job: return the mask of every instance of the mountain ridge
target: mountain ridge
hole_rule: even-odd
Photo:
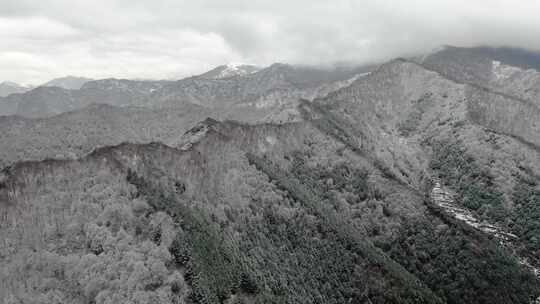
[[[227,107],[238,102],[249,107],[253,104],[269,102],[275,104],[292,102],[299,96],[317,95],[317,87],[330,86],[321,90],[331,90],[331,83],[343,81],[371,67],[362,67],[357,70],[346,71],[301,67],[294,68],[289,66],[276,64],[249,74],[222,78],[209,78],[202,76],[195,76],[176,81],[140,81],[117,79],[107,79],[87,82],[78,90],[57,91],[56,96],[44,94],[40,95],[43,90],[31,91],[26,94],[13,95],[5,98],[0,98],[0,114],[7,115],[16,114],[29,117],[44,117],[83,107],[91,103],[106,103],[122,106],[145,106],[155,108],[181,106],[184,101],[210,107]]]
[[[22,93],[32,89],[32,87],[28,86],[24,86],[13,82],[7,81],[5,81],[0,83],[0,98],[5,97],[12,94],[18,93]]]
[[[76,90],[81,88],[85,83],[93,80],[93,79],[82,77],[73,76],[69,75],[71,76],[60,77],[62,78],[56,78],[45,83],[40,86],[53,87],[60,87],[64,89],[71,90]]]
[[[77,180],[73,175],[96,176],[93,182],[95,186],[104,184],[98,176],[106,177],[108,184],[112,181],[123,183],[127,186],[134,185],[136,190],[130,190],[133,199],[143,200],[158,210],[168,210],[174,202],[181,198],[189,200],[192,195],[196,200],[186,207],[181,207],[179,215],[187,222],[186,214],[187,210],[198,210],[193,205],[207,206],[204,212],[213,212],[218,219],[226,220],[226,215],[219,211],[222,206],[230,206],[231,210],[243,210],[244,203],[256,209],[259,203],[251,204],[249,199],[236,192],[237,187],[228,184],[241,186],[244,175],[251,176],[250,180],[255,184],[244,189],[252,196],[259,196],[253,189],[277,187],[277,198],[282,197],[279,191],[285,191],[296,203],[291,202],[296,210],[311,209],[303,206],[308,202],[316,204],[323,200],[318,191],[313,194],[315,199],[307,191],[316,191],[309,183],[312,177],[299,175],[302,162],[295,164],[299,157],[315,158],[309,162],[317,163],[329,156],[340,158],[357,166],[367,166],[369,172],[370,187],[376,187],[378,194],[359,194],[374,197],[368,201],[388,209],[380,215],[374,210],[372,215],[379,219],[371,224],[365,220],[359,221],[365,229],[353,228],[348,220],[337,226],[318,216],[327,232],[319,236],[322,240],[330,240],[326,234],[335,235],[338,241],[332,241],[333,246],[339,248],[342,241],[350,247],[342,252],[346,257],[349,251],[361,253],[351,264],[360,263],[365,271],[361,277],[376,281],[390,289],[373,289],[368,296],[378,303],[400,299],[408,299],[412,303],[418,301],[425,303],[442,303],[440,291],[436,297],[430,289],[440,288],[432,282],[418,279],[422,272],[413,274],[411,269],[398,263],[399,255],[388,249],[384,251],[367,245],[371,240],[390,244],[401,235],[400,228],[406,221],[425,220],[439,222],[436,217],[424,212],[425,208],[419,194],[395,183],[392,178],[386,177],[368,161],[345,151],[340,157],[338,151],[344,146],[330,136],[323,134],[309,122],[284,124],[247,125],[234,122],[218,122],[206,119],[202,123],[217,131],[208,133],[197,144],[184,151],[170,147],[161,143],[139,144],[124,143],[114,146],[97,149],[93,152],[76,160],[29,162],[20,163],[8,170],[3,171],[1,196],[8,199],[7,206],[17,205],[23,197],[33,196],[33,189],[47,189],[59,187],[76,194]],[[213,297],[220,294],[203,288],[203,281],[196,280],[181,284],[186,284],[186,294],[191,293],[193,297]],[[237,231],[238,241],[249,246],[250,239],[244,229],[254,232],[257,226],[244,227],[241,220],[237,223],[232,216],[230,224]],[[87,250],[94,250],[95,262],[106,259],[107,255],[100,252],[110,250],[105,243],[97,243],[104,247],[91,247]],[[271,297],[274,293],[258,287],[243,297]],[[188,258],[194,263],[192,267],[201,276],[212,275],[196,265],[204,262],[196,259],[196,254]],[[162,193],[177,193],[168,199],[154,199],[152,190],[144,189],[161,189]],[[294,287],[297,292],[283,294],[288,298],[294,298],[305,291],[312,290],[295,283]],[[362,241],[349,243],[347,235],[354,233],[367,234],[368,238]],[[257,266],[253,275],[252,281],[255,286],[260,286],[259,275],[268,271]],[[122,186],[117,190],[111,189],[106,192],[118,201],[124,201],[117,196],[123,194]],[[169,238],[170,230],[161,230],[164,244],[173,248]],[[275,197],[269,203],[283,212],[289,207],[277,203]],[[287,264],[273,269],[272,273],[286,275],[282,267],[294,267]],[[265,260],[279,258],[279,251],[267,249],[263,252],[278,254],[278,257],[267,255]],[[335,212],[341,217],[349,218],[347,208],[342,211],[338,208]],[[360,231],[376,229],[391,229],[383,234]],[[327,290],[323,297],[335,297],[342,299],[340,295]],[[57,183],[56,178],[71,180],[66,186],[63,182]],[[451,226],[446,228],[460,235],[459,229]],[[283,175],[287,167],[295,173],[291,175]],[[307,233],[310,228],[298,226],[302,233]],[[171,258],[164,257],[159,259],[166,265]],[[380,276],[379,268],[383,268],[388,274]],[[346,296],[361,299],[363,295],[359,294]],[[395,198],[392,193],[399,190],[401,194]],[[75,273],[73,279],[85,281]],[[482,247],[482,254],[488,254],[489,250]],[[306,154],[294,154],[307,148]],[[169,249],[174,257],[178,254],[173,249]],[[126,227],[126,233],[132,233],[132,228]],[[474,266],[481,272],[484,266]],[[466,238],[468,242],[479,242],[472,239]],[[218,204],[211,201],[222,198]],[[257,157],[245,156],[250,152]],[[99,241],[88,235],[92,242]],[[338,187],[334,191],[346,191]],[[333,208],[329,204],[321,208]],[[499,287],[504,291],[511,287]],[[373,269],[372,262],[379,266]],[[272,241],[282,243],[279,238]],[[342,209],[349,203],[343,202]],[[175,269],[166,267],[167,272]],[[318,254],[320,249],[313,248]],[[321,149],[321,145],[330,150]],[[82,171],[75,168],[87,168]],[[337,184],[339,175],[335,175]],[[281,213],[269,213],[275,216]],[[185,246],[178,242],[176,246]],[[230,284],[226,281],[218,284]],[[342,285],[336,283],[336,289]],[[346,199],[352,200],[355,195]],[[299,137],[297,132],[305,136]],[[211,228],[215,224],[207,224]],[[328,276],[328,268],[324,268]],[[51,208],[56,205],[54,200]],[[22,262],[9,260],[13,263]],[[91,198],[81,198],[85,201]],[[63,280],[59,277],[53,280]],[[167,212],[170,217],[174,214]],[[45,193],[40,190],[36,193]]]
[[[540,267],[537,223],[540,182],[540,151],[536,122],[540,115],[533,103],[510,97],[512,85],[497,83],[490,57],[486,56],[490,82],[475,83],[483,78],[471,78],[472,84],[456,81],[413,60],[395,59],[363,74],[361,70],[323,72],[279,64],[247,76],[205,80],[196,77],[178,82],[152,83],[166,88],[150,93],[148,83],[108,80],[87,84],[105,92],[117,90],[120,97],[139,91],[166,102],[186,101],[182,106],[153,109],[96,104],[48,118],[0,117],[0,161],[0,219],[0,233],[4,246],[0,246],[0,288],[11,299],[35,299],[80,304],[105,301],[134,302],[143,298],[156,303],[436,303],[533,303],[540,295],[540,278],[531,271]],[[483,225],[481,230],[438,204],[432,193],[451,193],[453,206]],[[515,70],[520,76],[506,81],[522,88],[536,85],[525,81],[535,73]],[[512,242],[500,243],[496,231],[504,231],[513,237]],[[108,269],[121,274],[111,285]]]

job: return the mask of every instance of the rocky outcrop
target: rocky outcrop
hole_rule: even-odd
[[[472,212],[457,204],[454,199],[454,195],[451,190],[444,186],[441,180],[437,179],[433,179],[433,186],[430,193],[430,197],[433,203],[454,218],[464,223],[469,226],[495,238],[503,247],[516,254],[518,236],[512,233],[507,231],[498,225],[479,220]],[[528,257],[516,255],[519,263],[527,268],[535,275],[540,278],[540,265],[531,265]]]

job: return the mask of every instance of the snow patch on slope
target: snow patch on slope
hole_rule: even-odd
[[[234,63],[230,63],[225,66],[225,68],[218,74],[217,78],[225,78],[235,76],[242,76],[250,74],[255,72],[257,70],[248,70],[244,68],[245,66],[244,64]]]
[[[446,213],[459,220],[476,229],[494,237],[503,247],[513,247],[512,241],[513,242],[518,239],[518,236],[509,232],[498,226],[476,218],[472,212],[461,206],[458,206],[454,199],[455,195],[451,190],[444,186],[441,180],[435,177],[434,181],[434,185],[431,192],[431,200],[439,207],[443,209]],[[516,258],[520,264],[526,267],[535,275],[540,278],[540,269],[533,265],[531,265],[527,257],[516,255]]]
[[[517,67],[502,64],[500,61],[492,61],[492,71],[495,76],[498,80],[502,79],[506,79],[510,78],[517,73],[522,72],[523,72],[523,70]]]

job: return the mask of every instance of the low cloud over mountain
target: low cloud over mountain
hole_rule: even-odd
[[[393,2],[367,1],[297,1],[284,3],[273,1],[210,1],[126,1],[79,1],[57,0],[51,1],[7,0],[0,3],[0,25],[3,47],[0,51],[0,79],[18,82],[40,84],[59,75],[81,75],[93,78],[179,78],[201,73],[213,67],[230,62],[242,62],[264,66],[276,62],[320,64],[348,61],[361,63],[384,60],[400,55],[427,51],[443,44],[466,46],[487,44],[492,45],[512,45],[540,50],[540,24],[536,15],[540,8],[540,2],[526,0],[517,5],[511,0],[491,1],[435,1],[421,0]]]

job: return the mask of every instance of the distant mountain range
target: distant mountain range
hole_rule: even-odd
[[[360,74],[373,70],[371,66],[346,69],[328,69],[294,66],[283,64],[276,64],[259,70],[251,66],[228,67],[223,66],[204,74],[176,81],[142,81],[119,79],[108,79],[85,82],[80,89],[67,89],[56,86],[42,86],[27,92],[0,98],[0,115],[18,115],[26,117],[45,117],[85,107],[93,103],[103,103],[118,106],[143,106],[151,108],[177,107],[187,102],[210,108],[236,113],[237,107],[241,110],[246,107],[252,108],[260,115],[271,115],[273,110],[285,104],[296,101],[300,98],[314,99],[340,86]],[[231,69],[237,72],[226,72]],[[227,76],[223,77],[224,72]]]
[[[11,94],[19,93],[23,93],[28,91],[32,89],[32,87],[28,86],[23,86],[16,83],[12,82],[5,81],[0,83],[0,98],[3,97],[7,96]]]
[[[67,77],[57,78],[50,81],[39,86],[40,87],[57,87],[68,90],[75,90],[79,89],[87,82],[92,81],[92,79],[82,77],[68,76]],[[26,86],[22,85],[12,82],[7,81],[0,83],[0,97],[6,97],[9,95],[19,93],[25,93],[37,87],[33,86]]]
[[[69,90],[77,90],[81,88],[85,83],[94,80],[89,78],[70,76],[66,76],[68,77],[57,78],[50,81],[40,86],[49,87],[58,87]]]

